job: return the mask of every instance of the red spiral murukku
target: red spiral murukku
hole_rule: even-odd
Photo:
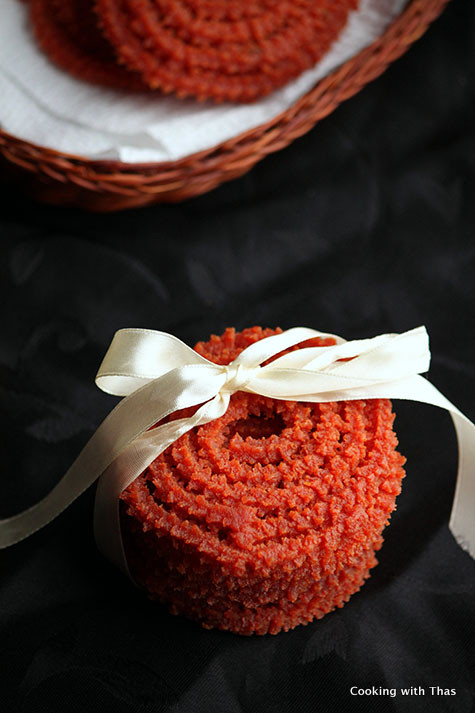
[[[276,633],[320,617],[343,604],[359,589],[376,563],[375,552],[382,545],[382,533],[400,491],[404,458],[397,452],[390,401],[383,399],[320,404],[281,401],[239,391],[231,397],[229,408],[221,418],[187,433],[168,448],[122,495],[122,528],[128,561],[134,579],[153,597],[168,604],[171,611],[199,621],[202,625],[247,634]],[[194,348],[215,363],[230,363],[247,345],[276,332],[255,327],[238,334],[232,329]],[[323,346],[333,340],[312,340],[304,345]],[[191,414],[192,409],[173,414],[173,419]]]
[[[190,96],[218,101],[252,101],[273,91],[315,64],[328,49],[345,25],[349,11],[357,6],[359,0],[215,0],[96,0],[96,8],[104,34],[113,46],[120,62],[126,67],[139,73],[146,85],[166,93],[173,92],[181,97]]]
[[[78,78],[92,83],[120,89],[146,89],[139,76],[126,70],[117,64],[113,50],[100,32],[93,6],[93,0],[29,0],[31,19],[34,32],[38,42],[44,52],[55,64]]]

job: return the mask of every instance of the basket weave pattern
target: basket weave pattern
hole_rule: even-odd
[[[298,137],[306,133],[319,121],[331,113],[338,105],[358,92],[361,88],[381,74],[417,40],[442,11],[449,0],[411,0],[403,12],[376,41],[324,78],[311,90],[287,110],[265,124],[239,135],[219,145],[176,161],[147,164],[126,164],[116,161],[96,161],[61,153],[23,141],[0,130],[0,152],[23,181],[30,185],[37,198],[59,204],[72,204],[99,211],[115,210],[161,202],[175,202],[207,192],[221,183],[244,174],[267,155],[285,147]]]

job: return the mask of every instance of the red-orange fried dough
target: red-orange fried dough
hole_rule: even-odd
[[[125,89],[146,89],[139,76],[126,70],[117,64],[113,50],[102,35],[97,25],[97,18],[93,6],[93,0],[29,0],[31,19],[34,33],[39,44],[47,56],[58,66],[82,80],[109,87]]]
[[[96,0],[96,8],[104,34],[113,46],[121,64],[139,73],[149,87],[182,96],[194,96],[201,100],[250,102],[273,91],[315,64],[328,49],[345,25],[349,11],[357,6],[357,0]]]
[[[358,590],[376,563],[374,553],[382,544],[382,533],[400,491],[404,458],[395,450],[397,442],[392,426],[394,417],[388,399],[320,404],[280,401],[242,392],[233,395],[227,412],[220,419],[193,430],[171,445],[122,495],[122,530],[132,577],[154,597],[168,604],[171,611],[199,621],[203,625],[245,634],[276,633],[313,620],[342,605]],[[255,327],[237,334],[233,328],[194,349],[216,363],[229,363],[245,346],[276,332]],[[331,340],[311,340],[311,346],[330,344]],[[173,418],[183,417],[191,410],[174,414]]]

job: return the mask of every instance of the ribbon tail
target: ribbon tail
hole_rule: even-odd
[[[178,409],[200,404],[214,398],[224,378],[216,374],[216,366],[211,365],[209,369],[200,365],[193,365],[169,372],[144,386],[119,403],[104,420],[63,477],[51,491],[39,502],[21,513],[0,521],[0,549],[9,547],[26,538],[45,526],[58,516],[98,479],[105,470],[124,452],[129,453],[130,444],[134,443],[156,423]],[[202,379],[196,380],[197,373]]]
[[[453,421],[457,436],[459,453],[458,472],[454,500],[449,523],[449,527],[458,544],[475,559],[475,425],[431,383],[421,375],[417,375],[385,386],[381,393],[372,393],[373,397],[404,399],[434,405],[449,412]]]
[[[458,475],[454,499],[449,525],[451,531],[458,544],[475,559],[475,476],[473,472],[475,460],[475,426],[466,417],[459,413],[451,413],[457,435],[459,450],[459,464]]]
[[[409,398],[437,406],[446,410],[450,413],[456,431],[457,437],[459,454],[457,479],[453,504],[449,524],[449,528],[457,542],[475,560],[475,425],[462,413],[432,384],[421,376],[415,376],[414,380],[417,384],[415,391]]]
[[[91,485],[97,479],[97,474],[93,471],[84,470],[84,459],[77,459],[59,483],[43,499],[23,512],[8,518],[0,520],[0,549],[4,549],[25,539],[45,526],[59,515]]]
[[[121,493],[169,446],[191,429],[217,419],[226,412],[229,402],[229,394],[218,394],[214,399],[201,406],[191,417],[175,420],[148,431],[138,438],[116,458],[104,472],[98,482],[94,511],[94,532],[97,545],[100,551],[124,573],[132,579],[128,566],[121,534],[119,505]]]

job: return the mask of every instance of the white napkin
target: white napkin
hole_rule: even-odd
[[[250,105],[199,103],[192,100],[180,100],[151,93],[135,94],[95,87],[79,80],[56,68],[37,47],[30,31],[27,5],[16,0],[0,0],[1,11],[0,36],[0,127],[9,133],[33,143],[68,153],[96,159],[117,159],[129,163],[175,160],[211,147],[268,121],[287,109],[320,79],[376,39],[403,8],[408,0],[361,0],[359,11],[352,12],[346,27],[325,57],[312,69],[307,71],[297,79],[271,95]]]

